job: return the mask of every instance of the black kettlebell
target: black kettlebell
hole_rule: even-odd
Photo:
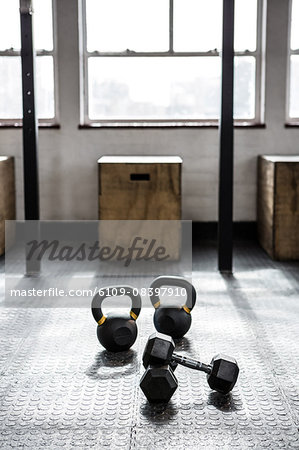
[[[137,327],[136,322],[141,310],[141,298],[134,287],[126,286],[118,286],[116,287],[109,287],[101,289],[93,298],[91,307],[93,316],[98,324],[97,331],[97,336],[99,341],[108,351],[115,352],[127,351],[135,342],[137,335]],[[103,313],[101,307],[102,303],[106,298],[110,297],[113,292],[113,296],[130,297],[132,304],[130,313],[126,314],[108,314],[106,318]]]
[[[170,276],[160,276],[153,281],[150,287],[151,296],[150,297],[151,302],[155,309],[154,318],[153,317],[155,327],[158,332],[169,335],[174,339],[181,339],[187,332],[191,325],[191,312],[195,305],[196,301],[196,292],[193,285],[182,277]],[[186,289],[187,296],[185,304],[182,307],[161,305],[159,291],[162,286],[174,286],[184,288]]]

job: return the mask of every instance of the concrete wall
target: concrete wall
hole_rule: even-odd
[[[79,119],[79,66],[77,12],[75,0],[57,0],[59,67],[59,102],[61,129],[41,129],[39,136],[40,192],[41,198],[41,218],[50,220],[59,219],[97,219],[97,159],[104,154],[144,154],[181,155],[184,161],[183,172],[183,218],[201,221],[217,221],[218,159],[218,129],[140,129],[136,130],[120,129],[78,129]],[[262,153],[285,154],[299,154],[299,128],[285,128],[285,107],[288,19],[288,0],[268,0],[266,62],[266,129],[235,129],[235,183],[234,220],[239,221],[253,221],[256,216],[256,167],[257,155]],[[16,156],[17,188],[17,210],[19,219],[23,219],[22,139],[22,133],[20,129],[0,129],[0,154]]]

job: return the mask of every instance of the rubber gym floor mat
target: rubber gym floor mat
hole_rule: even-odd
[[[139,380],[144,370],[141,363],[142,351],[149,335],[153,330],[152,319],[153,309],[144,308],[138,320],[139,335],[135,344],[129,352],[112,355],[103,350],[96,339],[96,327],[89,308],[0,308],[0,429],[1,449],[22,447],[40,449],[82,448],[141,449],[228,449],[299,448],[298,346],[299,328],[298,324],[299,292],[297,279],[287,272],[271,265],[265,268],[238,271],[232,276],[222,276],[214,271],[194,272],[193,277],[198,294],[197,304],[192,313],[193,323],[190,331],[177,346],[176,351],[209,363],[214,354],[221,352],[234,356],[240,365],[240,378],[231,394],[224,397],[210,390],[204,374],[182,367],[176,369],[179,386],[168,405],[149,406],[139,387]]]

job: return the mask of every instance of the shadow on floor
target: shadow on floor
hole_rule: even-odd
[[[124,352],[112,353],[105,350],[101,351],[96,355],[94,363],[85,371],[86,375],[95,380],[115,378],[135,373],[136,369],[137,359],[137,352],[131,349]]]

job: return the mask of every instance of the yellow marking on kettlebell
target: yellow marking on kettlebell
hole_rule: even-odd
[[[160,301],[158,301],[153,305],[156,310],[160,305]]]
[[[103,315],[99,321],[97,322],[100,327],[106,320],[106,316]]]
[[[130,316],[135,320],[137,320],[137,315],[132,311],[130,311]]]
[[[185,306],[184,304],[183,308],[189,315],[191,311],[186,305]]]

